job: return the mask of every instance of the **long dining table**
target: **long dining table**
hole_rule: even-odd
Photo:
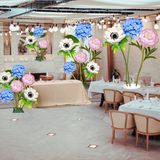
[[[122,93],[124,91],[128,91],[137,92],[144,96],[147,92],[147,91],[151,94],[156,94],[160,95],[160,87],[148,86],[141,86],[141,87],[137,89],[133,89],[129,90],[123,87],[123,85],[126,83],[123,81],[119,82],[121,83],[105,82],[102,80],[98,81],[92,81],[90,84],[90,86],[88,90],[88,94],[89,98],[91,98],[94,96],[92,95],[99,94],[100,92],[101,96],[101,101],[100,106],[104,105],[103,104],[104,98],[103,92],[103,89],[112,89],[120,91]]]
[[[81,81],[75,80],[53,80],[49,81],[40,81],[36,82],[33,84],[33,88],[39,93],[38,100],[38,104],[34,104],[32,107],[34,108],[39,107],[46,107],[57,106],[72,105],[76,106],[77,105],[86,105],[91,104],[91,103],[88,96],[86,91]]]

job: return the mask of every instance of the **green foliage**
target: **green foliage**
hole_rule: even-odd
[[[73,41],[73,43],[80,43],[80,42],[75,36],[71,35],[67,35],[66,37],[65,35],[65,38],[70,39],[74,40]]]
[[[76,47],[80,46],[79,45],[75,45],[70,51],[70,52],[74,57],[76,53],[76,49],[75,51]]]
[[[46,33],[43,33],[43,35],[39,37],[42,38],[46,36]]]
[[[95,75],[99,76],[99,73],[92,73],[88,72],[88,70],[86,68],[85,77],[90,77],[92,80]]]
[[[131,42],[129,45],[132,45],[138,47],[142,52],[142,44],[141,46],[137,40],[136,43]]]
[[[32,36],[35,34],[32,32],[30,32],[29,35]]]
[[[102,51],[98,51],[94,50],[93,52],[92,50],[92,57],[91,61],[95,59],[100,59],[101,61],[101,58],[97,57]]]

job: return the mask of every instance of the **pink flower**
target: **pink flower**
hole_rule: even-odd
[[[98,38],[94,37],[90,39],[88,43],[89,47],[93,50],[99,50],[102,46],[102,41]]]
[[[79,63],[83,63],[87,61],[88,58],[86,53],[82,52],[77,52],[75,56],[75,60]]]
[[[151,29],[146,29],[142,30],[138,37],[139,40],[142,46],[148,47],[152,47],[157,44],[159,40],[158,35],[156,32]]]
[[[22,91],[24,87],[22,82],[18,80],[14,80],[11,84],[11,88],[13,92],[21,92]]]
[[[40,48],[47,48],[49,46],[49,42],[47,40],[43,39],[39,41],[39,44]]]
[[[25,86],[26,85],[32,85],[35,81],[35,77],[33,75],[29,74],[25,74],[22,78],[22,80]]]

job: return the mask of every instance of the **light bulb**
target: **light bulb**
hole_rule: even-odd
[[[48,31],[52,33],[52,31],[51,26],[50,26]]]
[[[18,32],[19,28],[19,23],[17,23],[16,29]]]
[[[146,16],[145,15],[143,20],[145,21],[143,22],[147,22]]]
[[[119,16],[117,20],[119,23]]]
[[[11,31],[14,31],[14,26],[12,21],[9,28]]]
[[[34,32],[34,27],[33,25],[31,31]]]
[[[106,24],[104,22],[103,29],[106,29]]]
[[[17,35],[19,35],[19,32],[17,32]]]
[[[95,25],[94,21],[92,21],[92,25]]]
[[[0,36],[2,36],[2,32],[0,32]]]
[[[83,23],[85,23],[85,20],[83,20]]]
[[[108,24],[110,24],[110,21],[108,21]]]
[[[118,26],[119,28],[121,26],[119,21]]]
[[[60,31],[62,33],[64,33],[64,28],[61,28]]]
[[[101,21],[103,24],[104,20],[103,17]]]
[[[97,23],[97,26],[99,26],[99,23]]]
[[[127,20],[128,18],[128,14],[126,18]]]
[[[8,32],[11,33],[11,31]]]
[[[114,27],[118,26],[116,25],[118,24],[114,23]]]
[[[103,26],[99,25],[99,29],[103,28],[101,27]]]
[[[114,14],[113,16],[114,21],[115,19]]]
[[[156,20],[155,23],[154,28],[156,29],[160,28],[159,27]]]
[[[5,36],[7,36],[7,32],[6,31]]]
[[[26,32],[28,32],[29,29],[27,25],[25,31]]]
[[[54,29],[55,32],[59,31],[58,30],[57,23],[56,26]]]
[[[156,20],[159,20],[160,18],[158,14],[157,13]]]

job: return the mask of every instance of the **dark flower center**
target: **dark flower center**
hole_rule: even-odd
[[[31,39],[28,40],[29,42],[33,42],[33,40]]]
[[[112,32],[110,35],[111,39],[115,40],[118,39],[119,36],[117,32]]]
[[[5,82],[6,80],[7,82],[8,78],[7,76],[3,76],[2,78]]]
[[[28,92],[28,97],[32,98],[34,96],[32,92]]]
[[[92,71],[96,69],[95,68],[94,65],[91,65],[90,68]]]
[[[69,43],[65,43],[62,45],[66,48],[69,48],[70,46],[70,44]]]

